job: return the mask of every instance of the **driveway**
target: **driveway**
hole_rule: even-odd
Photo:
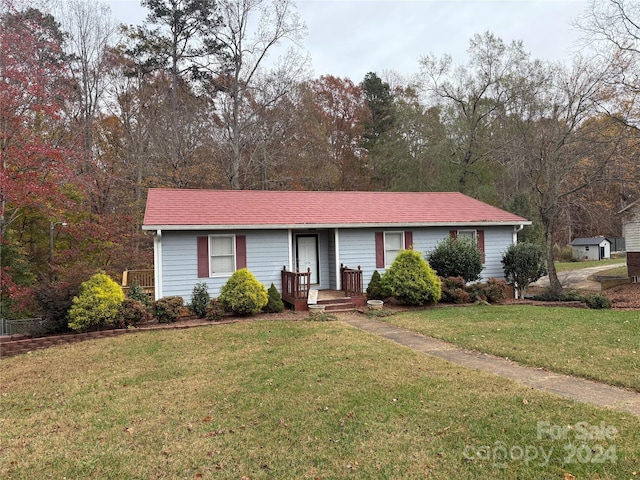
[[[598,266],[571,270],[562,272],[558,272],[558,278],[563,288],[571,290],[582,290],[601,291],[601,284],[597,282],[588,279],[588,277],[598,272],[614,268],[618,266],[624,265],[624,261],[617,264],[609,264]],[[529,285],[535,287],[547,288],[549,285],[549,280],[548,276],[544,276],[537,281]]]

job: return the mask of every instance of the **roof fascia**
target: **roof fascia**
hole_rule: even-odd
[[[417,223],[377,223],[355,224],[298,224],[236,225],[143,225],[142,230],[152,231],[159,230],[186,230],[193,231],[216,230],[277,230],[300,229],[327,229],[340,228],[344,229],[365,228],[405,228],[428,227],[449,227],[492,226],[510,226],[531,225],[532,221],[506,222],[500,222],[480,221],[478,222],[439,222]]]

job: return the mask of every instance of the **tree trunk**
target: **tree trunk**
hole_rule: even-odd
[[[549,282],[549,290],[552,295],[559,295],[562,290],[562,286],[558,278],[554,260],[554,253],[553,249],[554,243],[554,234],[557,209],[557,204],[555,207],[551,207],[547,212],[542,214],[542,220],[544,232],[546,250],[547,260],[547,266]]]

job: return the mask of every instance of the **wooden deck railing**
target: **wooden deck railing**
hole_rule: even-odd
[[[306,272],[288,272],[284,266],[281,273],[282,285],[282,298],[289,301],[292,300],[307,299],[310,287],[311,272],[309,268]]]
[[[153,268],[148,270],[128,270],[123,272],[122,281],[122,286],[125,293],[132,285],[136,284],[142,287],[145,293],[153,295],[155,291],[155,277]]]
[[[341,272],[342,288],[346,296],[359,296],[363,295],[363,277],[360,265],[357,269],[350,269],[342,264],[341,265]]]

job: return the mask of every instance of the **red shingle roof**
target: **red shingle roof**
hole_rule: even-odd
[[[147,230],[163,229],[197,229],[207,227],[241,227],[250,228],[271,227],[327,227],[478,224],[493,224],[516,225],[530,223],[523,218],[456,192],[350,192],[215,190],[149,189],[143,228]]]

